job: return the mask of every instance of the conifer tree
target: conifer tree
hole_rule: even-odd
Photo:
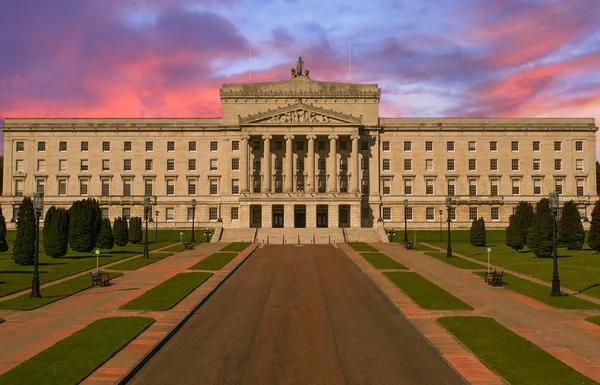
[[[43,239],[44,251],[46,255],[56,258],[66,255],[68,248],[69,220],[68,213],[65,209],[52,206],[47,212],[44,220]]]
[[[113,226],[113,231],[114,243],[119,246],[125,246],[128,242],[128,230],[127,221],[121,217],[117,217],[114,221]]]
[[[95,246],[97,226],[96,221],[96,216],[94,208],[89,202],[89,200],[80,200],[73,203],[69,210],[69,217],[70,221],[69,226],[69,232],[68,236],[69,244],[72,250],[80,252],[89,252],[93,250]]]
[[[561,216],[558,227],[559,227],[559,235],[558,240],[561,244],[565,244],[569,250],[580,250],[582,247],[585,240],[585,232],[581,220],[581,216],[574,201],[570,200],[564,204],[561,214]]]
[[[17,220],[17,229],[16,238],[13,245],[13,257],[14,262],[20,265],[30,265],[34,264],[35,251],[36,223],[32,200],[28,197],[25,197],[21,204]]]
[[[3,216],[1,208],[0,209],[0,252],[6,252],[8,249],[8,245],[6,241],[7,228],[6,227],[5,217]]]
[[[534,253],[536,257],[549,257],[552,255],[553,243],[553,232],[552,215],[549,204],[549,200],[546,198],[542,198],[537,204],[532,223],[527,236],[527,246]]]
[[[96,247],[103,249],[112,249],[114,245],[114,240],[113,233],[110,221],[108,218],[103,218],[102,221],[101,231],[100,232],[96,243]]]
[[[473,221],[470,231],[470,241],[471,245],[476,246],[486,246],[486,235],[485,222],[483,218],[478,219]]]
[[[600,250],[600,200],[595,202],[594,208],[591,214],[591,224],[590,229],[588,233],[588,237],[587,241],[589,246],[598,253]]]
[[[129,228],[128,232],[129,236],[129,241],[134,244],[137,244],[141,242],[143,237],[142,228],[142,218],[140,217],[132,217],[129,221]]]
[[[512,226],[509,218],[509,225],[511,233],[509,237],[511,244],[507,243],[507,245],[517,251],[523,249],[527,243],[527,238],[529,229],[531,226],[534,214],[533,207],[529,202],[521,201],[517,206],[514,217]]]
[[[509,225],[505,231],[505,241],[506,245],[510,247],[515,251],[519,251],[522,247],[520,243],[518,243],[515,235],[516,223],[516,218],[517,220],[515,213],[509,217]]]

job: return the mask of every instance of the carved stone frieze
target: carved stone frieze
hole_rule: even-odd
[[[358,117],[328,109],[326,109],[301,102],[297,102],[277,109],[264,111],[257,114],[251,115],[244,117],[238,116],[240,124],[294,124],[309,123],[318,125],[321,124],[360,124],[362,121],[362,114]]]

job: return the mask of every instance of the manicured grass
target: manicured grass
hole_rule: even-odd
[[[80,382],[114,355],[140,334],[154,322],[153,318],[133,317],[116,317],[97,320],[83,329],[64,339],[0,376],[0,383],[17,385],[42,384],[75,384]]]
[[[220,251],[229,252],[240,252],[246,249],[251,243],[249,242],[234,242],[230,244],[221,249]]]
[[[20,310],[24,311],[36,309],[54,302],[92,287],[92,283],[90,274],[84,274],[84,275],[61,282],[46,288],[40,288],[42,298],[30,298],[30,294],[28,293],[9,300],[0,302],[0,310]],[[111,272],[109,275],[111,280],[123,274],[121,273]]]
[[[364,242],[351,242],[347,244],[355,250],[355,251],[362,252],[378,252],[378,250],[370,245]]]
[[[473,308],[459,299],[447,292],[418,274],[413,272],[384,272],[383,274],[387,277],[400,289],[422,308],[425,309],[464,310],[473,310]]]
[[[94,251],[88,253],[69,251],[66,256],[59,258],[53,258],[46,255],[43,251],[43,242],[40,240],[40,249],[39,264],[40,280],[42,284],[66,277],[96,267],[96,256]],[[10,250],[0,255],[0,282],[0,297],[27,289],[31,286],[33,266],[19,266],[12,261],[12,247],[17,231],[8,231],[6,238]],[[101,266],[143,253],[144,244],[134,245],[130,243],[122,248],[117,246],[109,250],[101,250],[99,261]],[[149,242],[149,249],[153,250],[179,241],[179,231],[171,230],[159,231],[159,242]],[[154,234],[150,233],[150,240],[154,240]],[[39,235],[43,238],[43,231]]]
[[[370,253],[364,252],[366,253],[360,253],[369,263],[378,269],[388,269],[409,270],[405,266],[394,260],[388,256],[382,253]]]
[[[458,257],[446,258],[446,252],[428,251],[425,254],[456,267],[462,269],[469,269],[473,270],[484,269],[487,267],[476,263]]]
[[[219,270],[227,264],[234,258],[237,256],[237,253],[226,253],[218,252],[210,255],[205,258],[190,268],[192,270]]]
[[[600,309],[600,305],[574,296],[563,293],[563,295],[559,297],[550,296],[551,288],[525,279],[514,276],[505,272],[502,279],[504,283],[504,287],[539,301],[553,307],[565,309]],[[485,272],[476,272],[476,274],[482,277],[482,281],[485,274]]]
[[[444,317],[436,319],[439,323],[458,339],[487,365],[511,384],[542,385],[587,384],[597,384],[596,382],[583,375],[529,341],[506,328],[493,319],[485,317]]]
[[[596,316],[592,317],[587,317],[585,320],[589,322],[593,323],[599,326],[600,326],[600,316]]]
[[[155,287],[149,290],[133,300],[120,307],[120,309],[127,310],[156,311],[161,311],[170,309],[173,307],[209,278],[213,274],[201,272],[194,272],[192,273],[180,273]]]
[[[154,252],[149,254],[149,258],[144,260],[143,256],[137,257],[128,261],[126,261],[110,267],[111,270],[129,270],[127,271],[135,270],[148,265],[156,262],[165,258],[173,255],[173,253]]]
[[[174,245],[167,248],[163,249],[163,251],[168,252],[181,252],[185,250],[185,244],[181,243]]]

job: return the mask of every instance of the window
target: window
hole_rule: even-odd
[[[240,146],[240,142],[237,140],[232,140],[231,145],[232,143],[232,151],[238,151]]]
[[[132,186],[130,178],[125,180],[123,180],[123,196],[131,196],[132,194]]]
[[[88,195],[88,180],[86,179],[81,179],[79,189],[80,187],[80,195],[84,196],[87,195]]]
[[[231,218],[232,220],[236,220],[239,219],[239,212],[238,207],[232,207],[231,210]]]
[[[132,150],[132,142],[130,141],[124,141],[124,152],[131,152]]]
[[[370,170],[369,169],[369,159],[365,157],[361,159],[361,170],[366,171]]]
[[[533,194],[536,195],[541,195],[541,180],[537,179],[536,179],[534,180],[533,181]]]
[[[256,193],[260,193],[261,191],[261,182],[260,178],[254,178],[253,181],[253,192]]]
[[[238,171],[239,169],[239,158],[233,158],[232,160],[231,169],[234,171]]]
[[[511,144],[511,150],[514,151],[514,152],[519,151],[519,142],[517,141],[512,141]]]
[[[197,184],[195,179],[188,179],[188,195],[196,195],[197,192],[196,189]]]
[[[383,182],[383,194],[386,195],[390,195],[391,193],[391,180],[389,179],[384,179]]]
[[[282,151],[283,149],[283,142],[281,141],[275,141],[275,150],[278,151]],[[319,142],[319,144],[322,143],[324,144],[324,142]],[[318,149],[321,150],[321,148]],[[324,151],[324,148],[323,149]]]
[[[175,182],[173,179],[170,179],[166,180],[166,195],[175,195]]]
[[[476,196],[477,194],[477,181],[475,180],[469,180],[469,196]]]
[[[391,167],[390,166],[390,159],[383,159],[383,171],[390,171]]]
[[[261,142],[259,141],[254,141],[253,144],[253,150],[256,151],[260,151],[261,147]],[[214,151],[216,151],[215,149]],[[211,150],[212,152],[212,149]]]
[[[435,219],[434,212],[434,208],[432,207],[426,207],[426,220],[431,221]]]
[[[576,184],[577,191],[577,195],[579,196],[583,196],[584,194],[584,180],[577,180]]]
[[[540,151],[540,141],[533,141],[533,151],[537,152]]]
[[[579,152],[583,151],[583,141],[576,141],[575,144],[575,148],[577,152]]]
[[[193,208],[189,207],[187,209],[187,219],[188,221],[192,221],[195,220],[195,213]]]
[[[44,141],[41,141],[37,143],[38,151],[39,152],[45,152],[46,148],[45,143]]]
[[[498,180],[491,180],[490,183],[490,195],[493,196],[498,196],[499,194],[499,187]]]
[[[369,147],[369,142],[367,141],[361,141],[361,151],[368,151]]]
[[[110,150],[110,142],[108,141],[103,141],[102,144],[102,151],[105,152],[109,152]]]
[[[454,141],[448,141],[447,144],[447,151],[454,151],[455,147],[455,145]]]
[[[519,195],[520,193],[520,181],[518,180],[512,180],[512,194],[515,195]]]
[[[299,151],[304,151],[304,141],[297,141],[296,144],[296,150]],[[341,146],[341,143],[340,144]]]
[[[189,159],[188,162],[188,171],[196,171],[196,159]]]
[[[382,141],[382,150],[385,151],[390,151],[390,142],[388,141]]]
[[[369,219],[370,213],[370,212],[369,208],[362,208],[361,211],[361,220],[365,221]]]
[[[431,141],[426,141],[425,144],[425,149],[428,153],[429,152],[433,151],[433,142]]]
[[[16,179],[15,182],[15,196],[23,196],[23,191],[24,181],[21,179]]]
[[[80,148],[81,152],[88,152],[89,148],[89,142],[87,141],[82,141],[80,144]],[[65,150],[66,152],[66,148],[65,146]]]
[[[490,141],[490,151],[493,152],[499,151],[498,150],[498,142],[496,141]]]
[[[433,159],[426,159],[426,166],[425,164],[426,171],[433,171]]]
[[[472,221],[477,220],[478,213],[478,209],[475,207],[469,207],[469,220]]]
[[[37,171],[40,172],[44,172],[45,170],[45,160],[43,159],[38,159],[37,162]]]
[[[153,182],[150,180],[145,180],[144,187],[144,192],[145,196],[152,196],[153,194]]]
[[[474,141],[469,141],[468,144],[468,150],[471,151],[475,151],[476,149],[476,142]]]
[[[555,171],[559,171],[562,170],[562,160],[560,159],[555,159],[554,162],[554,167]]]
[[[412,179],[405,179],[404,182],[404,194],[407,195],[412,195]]]
[[[407,220],[413,220],[413,212],[412,207],[405,207],[405,216]]]
[[[80,162],[80,171],[88,171],[89,169],[88,159],[81,159]]]
[[[23,152],[24,150],[24,142],[20,141],[19,141],[17,142],[16,143],[16,152]]]
[[[362,194],[368,194],[369,192],[369,182],[368,178],[363,178],[361,181],[361,190]]]
[[[491,210],[491,219],[494,220],[499,220],[499,208],[497,207],[492,207]]]
[[[36,191],[39,193],[44,194],[45,192],[45,183],[44,179],[37,179],[36,182]]]
[[[151,159],[146,159],[145,162],[145,171],[152,171],[153,169],[153,160]]]
[[[67,150],[67,142],[65,141],[60,141],[59,144],[59,151],[62,152],[66,152]]]
[[[166,220],[169,221],[173,221],[174,219],[174,208],[166,208],[165,212],[166,214]]]
[[[576,159],[576,171],[583,171],[584,166],[583,161],[583,159]]]
[[[124,159],[123,164],[123,170],[126,171],[131,171],[131,159]]]
[[[145,148],[146,152],[152,152],[153,150],[153,141],[146,141],[145,144]]]
[[[60,159],[59,162],[59,172],[66,172],[67,170],[67,160],[65,159]]]
[[[450,218],[451,221],[455,221],[456,219],[456,209],[457,208],[453,207],[448,210],[448,214]]]
[[[326,170],[326,160],[324,159],[318,159],[318,171],[321,171],[325,172]],[[275,161],[276,166],[276,170],[281,170],[281,159],[276,159],[276,163]],[[279,163],[279,168],[277,168],[278,163]],[[279,162],[277,162],[278,160]]]
[[[255,172],[259,172],[261,169],[261,160],[259,159],[254,159],[253,162],[253,169]]]
[[[518,171],[519,169],[519,159],[512,159],[511,162],[511,170],[514,171]]]
[[[498,171],[498,159],[490,159],[490,171]]]
[[[209,220],[212,221],[216,221],[218,218],[218,212],[217,207],[210,207],[209,210]]]
[[[562,142],[560,141],[555,141],[554,144],[554,151],[562,151]]]
[[[475,171],[476,169],[476,159],[469,159],[468,162],[468,170],[471,171]]]
[[[102,171],[109,171],[110,169],[110,160],[108,159],[103,159],[102,162]]]
[[[131,216],[130,209],[131,208],[122,208],[122,218],[125,220],[129,221]]]
[[[389,207],[383,207],[382,210],[383,220],[391,220],[391,208]]]
[[[173,141],[167,141],[167,152],[171,152],[175,151],[175,142]]]
[[[104,196],[109,196],[110,194],[110,184],[109,180],[103,179],[101,182],[101,195]]]
[[[533,171],[540,171],[541,169],[541,160],[539,159],[533,159]]]
[[[447,171],[454,171],[455,169],[455,160],[453,159],[447,159]]]
[[[318,151],[325,151],[326,149],[326,142],[324,141],[318,141]],[[281,141],[280,143],[279,141],[280,145],[278,150],[281,150],[282,148]],[[276,144],[277,146],[277,141]],[[277,151],[277,148],[276,149]]]
[[[560,195],[564,194],[563,193],[563,180],[561,179],[556,179],[555,182],[555,191]]]
[[[411,159],[404,159],[404,171],[411,171],[412,169],[412,164]]]
[[[195,152],[196,150],[196,141],[189,141],[188,144],[188,151],[191,152]]]
[[[412,149],[412,142],[410,141],[404,141],[404,151],[411,151]]]
[[[447,181],[447,192],[448,196],[455,196],[455,180],[451,179]]]
[[[340,141],[340,151],[347,151],[347,141]]]
[[[434,189],[433,180],[431,179],[427,179],[426,182],[426,195],[433,195],[434,193]]]
[[[218,167],[218,164],[217,159],[210,159],[210,171],[217,171]]]
[[[231,190],[232,194],[236,195],[239,194],[240,190],[239,185],[239,179],[232,179],[232,186]]]
[[[24,170],[24,161],[21,159],[17,159],[15,164],[16,166],[16,171],[19,172],[23,172]]]
[[[299,172],[303,172],[304,170],[304,158],[298,158],[297,161],[297,171]],[[340,170],[343,171],[347,171],[347,159],[341,159],[340,162]]]
[[[102,218],[109,218],[109,209],[107,208],[101,208],[101,214]]]
[[[216,141],[210,141],[210,150],[211,152],[215,152],[218,151],[218,142]],[[254,144],[259,143],[261,142],[254,142]]]
[[[175,160],[173,159],[167,159],[167,164],[166,162],[167,167],[166,170],[169,171],[174,171],[175,167]]]
[[[65,179],[59,179],[58,182],[58,195],[63,196],[67,194],[67,180]]]
[[[209,185],[209,189],[210,195],[214,195],[218,194],[218,181],[215,179],[211,179]]]

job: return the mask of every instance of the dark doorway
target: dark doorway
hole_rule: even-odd
[[[342,228],[346,228],[350,227],[350,206],[348,205],[340,205],[339,208],[339,227]]]
[[[262,227],[262,207],[259,205],[251,205],[250,208],[250,227],[253,228],[258,228]]]
[[[275,228],[283,228],[284,226],[284,209],[283,205],[273,205],[272,208],[272,227]]]
[[[306,226],[306,206],[304,205],[298,205],[294,206],[294,227],[297,228],[305,228]]]
[[[316,227],[319,228],[327,228],[328,226],[328,206],[326,205],[317,205],[316,218]]]

